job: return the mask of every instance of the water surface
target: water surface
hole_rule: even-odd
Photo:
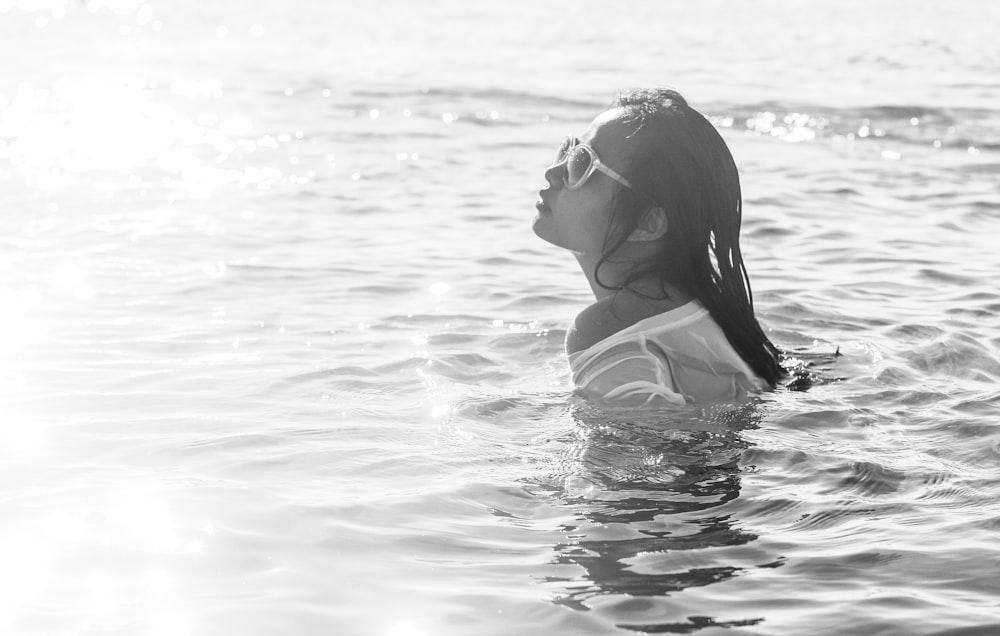
[[[0,631],[21,635],[104,633],[182,635],[312,633],[393,635],[685,633],[770,634],[928,634],[965,627],[997,628],[1000,431],[1000,296],[995,287],[1000,229],[999,9],[983,2],[841,3],[807,7],[792,2],[608,3],[343,3],[0,2],[0,386]],[[533,237],[529,227],[544,168],[562,134],[582,130],[622,86],[677,87],[720,128],[741,167],[745,197],[744,248],[761,320],[802,377],[748,404],[653,414],[603,411],[573,396],[561,342],[569,319],[588,302],[589,289],[570,257]]]

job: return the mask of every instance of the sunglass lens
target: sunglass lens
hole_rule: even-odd
[[[587,175],[591,165],[591,156],[582,146],[577,146],[570,150],[566,162],[566,181],[568,186],[574,186],[581,182]]]

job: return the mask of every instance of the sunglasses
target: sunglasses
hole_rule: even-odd
[[[594,149],[588,145],[571,136],[567,136],[560,147],[551,167],[565,164],[564,184],[567,189],[574,190],[582,187],[596,170],[604,174],[628,188],[632,187],[629,181],[618,173],[604,165],[599,159]]]

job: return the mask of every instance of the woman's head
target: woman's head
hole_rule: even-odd
[[[573,160],[550,167],[545,176],[551,187],[543,190],[534,229],[541,237],[569,250],[598,256],[593,277],[599,285],[613,289],[650,274],[684,287],[697,283],[696,264],[706,253],[730,262],[738,258],[738,235],[740,223],[740,193],[738,173],[729,150],[715,128],[675,91],[648,89],[623,92],[611,109],[599,115],[585,132],[571,143],[596,151],[589,156],[578,149],[575,156],[587,164],[596,155],[602,165],[623,176],[631,188],[604,174],[591,174],[586,184],[576,190],[566,187],[565,180],[572,172]],[[607,280],[607,264],[630,261],[632,266],[624,280]]]

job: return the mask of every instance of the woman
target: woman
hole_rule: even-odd
[[[612,108],[598,116],[580,138],[566,138],[545,175],[548,186],[541,191],[533,230],[542,239],[573,252],[589,281],[596,300],[579,314],[567,334],[567,350],[575,382],[589,397],[622,405],[655,406],[742,399],[747,394],[772,387],[783,374],[776,347],[767,339],[754,315],[750,287],[739,246],[741,196],[738,173],[732,155],[716,129],[674,90],[644,89],[622,93]]]

